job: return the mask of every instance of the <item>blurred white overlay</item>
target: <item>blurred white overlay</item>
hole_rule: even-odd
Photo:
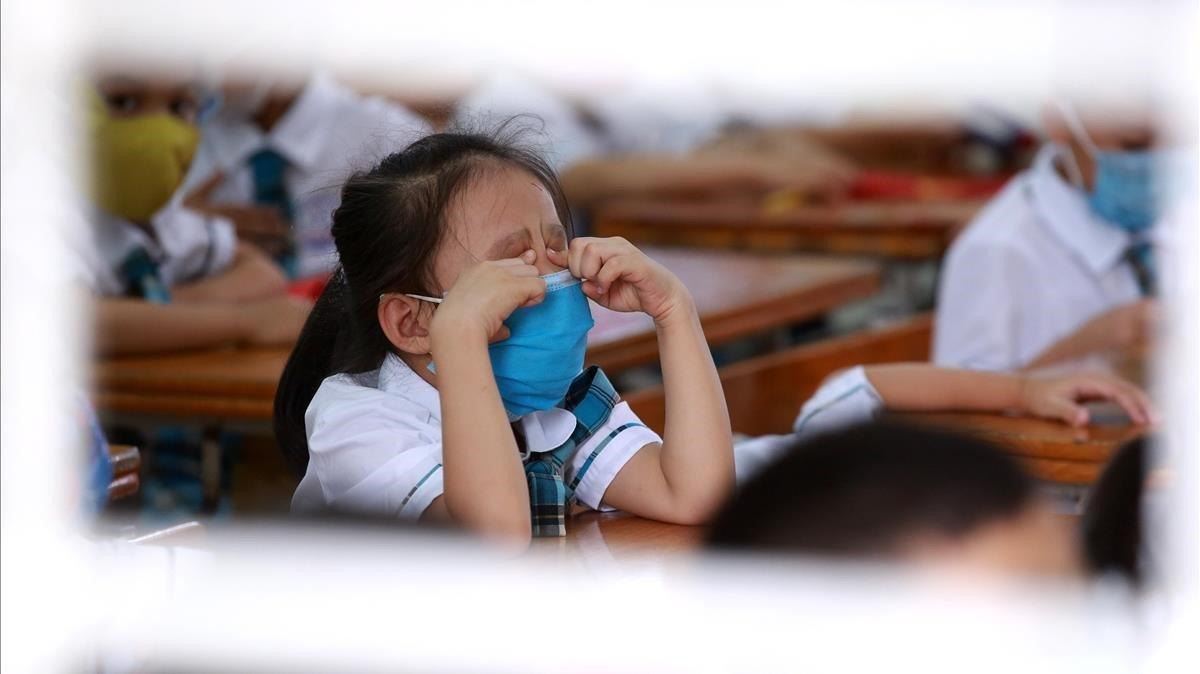
[[[133,557],[84,542],[76,526],[66,402],[70,384],[86,382],[87,317],[61,284],[63,261],[54,230],[72,190],[63,163],[77,148],[66,102],[79,73],[101,61],[185,73],[219,67],[251,42],[265,69],[286,72],[315,64],[348,82],[417,95],[455,95],[494,71],[512,69],[570,91],[604,92],[674,83],[703,88],[724,99],[813,115],[883,102],[955,107],[985,100],[1029,118],[1062,81],[1083,83],[1089,95],[1111,100],[1132,89],[1152,89],[1180,142],[1196,148],[1196,3],[1176,2],[735,2],[421,2],[270,0],[60,2],[12,0],[3,5],[2,308],[2,486],[3,670],[12,671],[80,670],[97,653],[177,669],[504,671],[756,671],[824,664],[850,670],[918,665],[930,671],[1046,669],[1125,670],[1145,663],[1167,672],[1196,632],[1200,363],[1200,331],[1196,178],[1191,176],[1173,217],[1172,329],[1160,368],[1178,501],[1164,511],[1168,601],[1157,604],[1174,623],[1166,629],[1105,592],[1031,586],[1007,592],[930,593],[925,583],[869,570],[842,573],[807,565],[753,565],[733,560],[710,568],[644,567],[584,576],[543,555],[503,562],[472,547],[398,535],[386,537],[253,528],[212,536],[207,554],[140,552]]]

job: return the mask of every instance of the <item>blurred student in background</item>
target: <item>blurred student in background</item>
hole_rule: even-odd
[[[808,555],[827,558],[902,563],[918,567],[1006,575],[1073,576],[1081,571],[1081,560],[1070,528],[1036,492],[1032,479],[1009,457],[988,443],[931,430],[879,423],[845,429],[805,440],[794,438],[781,458],[741,488],[715,519],[709,535],[709,547],[716,550]]]
[[[1151,338],[1157,313],[1154,225],[1158,217],[1165,178],[1155,125],[1146,109],[1116,111],[1087,108],[1078,113],[1072,104],[1063,102],[1046,109],[1046,126],[1050,142],[1038,154],[1032,167],[1012,180],[1005,189],[986,206],[950,248],[941,275],[933,359],[939,364],[990,370],[1012,370],[1076,358],[1094,352],[1143,344]]]
[[[190,207],[233,220],[241,237],[252,241],[279,261],[292,277],[328,273],[334,264],[330,216],[338,204],[340,186],[354,170],[364,168],[428,132],[428,123],[405,108],[384,98],[363,96],[319,73],[299,82],[267,76],[225,83],[221,107],[207,123],[185,190]]]
[[[230,223],[219,218],[187,209],[174,196],[187,171],[199,142],[197,89],[185,84],[111,73],[86,84],[82,92],[88,160],[85,166],[90,202],[70,243],[76,276],[97,296],[95,346],[100,353],[113,354],[186,349],[242,342],[263,344],[289,342],[297,335],[309,305],[284,297],[284,273],[257,249],[240,243]]]
[[[459,102],[451,124],[468,129],[484,126],[524,113],[542,120],[547,141],[546,154],[558,172],[573,208],[586,212],[607,201],[620,198],[757,196],[785,188],[818,200],[835,197],[847,191],[854,172],[852,165],[828,152],[763,153],[745,145],[716,143],[732,118],[715,99],[699,88],[675,85],[677,90],[666,92],[647,83],[633,82],[577,102],[533,81],[510,73],[486,79]]]

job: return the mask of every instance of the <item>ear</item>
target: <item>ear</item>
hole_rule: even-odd
[[[432,308],[427,308],[425,302],[394,293],[390,293],[383,296],[379,303],[377,314],[380,326],[390,343],[397,349],[403,352],[416,355],[429,354],[430,348],[428,326],[432,316]]]

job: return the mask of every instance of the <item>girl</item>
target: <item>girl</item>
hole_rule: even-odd
[[[686,524],[705,522],[734,484],[731,436],[726,406],[691,296],[677,278],[622,239],[569,238],[569,211],[555,175],[543,160],[506,142],[478,135],[436,134],[425,138],[346,182],[331,228],[342,266],[317,303],[284,370],[276,400],[276,432],[288,459],[303,476],[292,501],[295,510],[343,509],[453,523],[488,536],[523,543],[533,535],[562,535],[568,501],[596,509],[616,508],[653,519]],[[580,374],[591,319],[587,298],[616,311],[644,311],[656,321],[667,404],[664,439],[642,425],[595,368]]]

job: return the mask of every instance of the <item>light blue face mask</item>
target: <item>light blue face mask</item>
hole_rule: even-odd
[[[1094,156],[1096,168],[1093,187],[1087,201],[1092,209],[1106,221],[1126,231],[1139,232],[1149,229],[1158,218],[1162,196],[1161,156],[1155,151],[1098,151]]]
[[[1135,233],[1149,229],[1158,218],[1164,190],[1163,167],[1165,152],[1149,150],[1129,151],[1107,151],[1099,149],[1091,138],[1078,115],[1070,104],[1060,101],[1058,105],[1065,121],[1073,134],[1095,163],[1093,187],[1087,196],[1088,205],[1106,223],[1123,230]],[[1082,187],[1082,180],[1077,166],[1072,162],[1074,178]]]
[[[553,408],[564,398],[573,380],[582,370],[587,345],[586,336],[594,324],[588,300],[582,291],[580,280],[571,276],[569,269],[541,277],[547,282],[546,296],[538,305],[516,309],[504,323],[510,330],[510,337],[489,346],[492,368],[503,403],[511,418],[516,418],[534,411]]]
[[[580,280],[571,276],[569,269],[540,277],[548,284],[545,296],[540,304],[515,310],[504,322],[511,334],[506,340],[489,345],[489,351],[493,372],[502,401],[511,420],[532,412],[553,408],[563,400],[573,380],[582,370],[587,345],[585,337],[594,324],[588,300],[582,291]],[[418,299],[437,301],[433,298],[409,295]],[[437,372],[432,362],[428,369]]]

